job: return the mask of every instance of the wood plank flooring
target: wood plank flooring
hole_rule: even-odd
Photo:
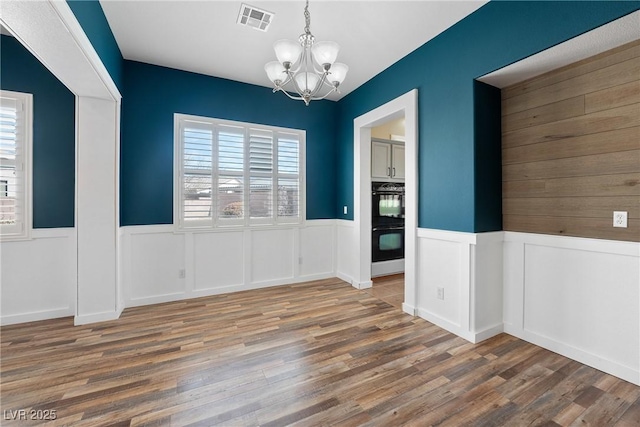
[[[326,280],[126,309],[118,321],[74,327],[70,318],[1,327],[1,362],[0,373],[2,425],[39,425],[43,421],[10,419],[24,409],[27,417],[54,411],[56,418],[49,425],[90,426],[205,426],[214,425],[237,426],[395,426],[399,425],[484,426],[640,426],[640,387],[504,334],[475,346],[421,319],[411,317],[390,304],[336,279]]]

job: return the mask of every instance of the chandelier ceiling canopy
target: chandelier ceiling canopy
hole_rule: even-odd
[[[330,41],[316,41],[310,30],[310,21],[309,4],[307,0],[304,12],[306,25],[297,42],[289,40],[278,40],[274,44],[277,61],[271,61],[265,65],[265,71],[274,85],[273,92],[281,91],[291,99],[302,100],[307,105],[313,100],[322,100],[335,91],[340,93],[338,87],[344,80],[349,69],[347,65],[336,61],[340,47],[337,43]],[[298,95],[293,95],[289,92],[294,92]]]

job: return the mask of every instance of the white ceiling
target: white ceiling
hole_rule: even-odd
[[[101,5],[125,59],[132,60],[224,78],[267,87],[272,87],[264,71],[264,64],[276,59],[272,46],[275,41],[281,39],[297,40],[304,28],[304,0],[272,1],[249,0],[245,3],[276,14],[267,33],[235,24],[242,1],[181,1],[101,0]],[[350,66],[346,81],[340,86],[341,95],[335,94],[328,98],[336,100],[352,91],[388,67],[483,5],[487,1],[375,1],[311,0],[309,7],[311,15],[311,30],[317,40],[332,40],[342,45],[338,60]]]

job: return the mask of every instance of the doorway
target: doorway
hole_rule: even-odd
[[[354,217],[357,251],[358,255],[356,275],[361,288],[371,287],[371,250],[372,240],[371,231],[372,227],[371,214],[372,210],[371,195],[371,146],[372,128],[396,119],[404,117],[405,123],[405,262],[403,311],[415,316],[415,303],[417,295],[416,274],[417,191],[417,136],[418,132],[417,109],[417,88],[359,117],[354,120]]]

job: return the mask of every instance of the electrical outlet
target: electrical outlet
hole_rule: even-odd
[[[343,213],[345,216],[348,212],[348,208],[345,204],[345,206],[343,206]]]
[[[613,227],[616,227],[627,228],[627,212],[625,211],[614,211],[613,214]]]
[[[303,257],[300,256],[298,262],[299,260],[299,264],[302,265],[303,263]]]
[[[437,290],[437,298],[440,300],[444,300],[444,288],[440,287],[438,287]]]
[[[178,275],[179,278],[185,278],[186,274],[185,269],[180,269]]]

